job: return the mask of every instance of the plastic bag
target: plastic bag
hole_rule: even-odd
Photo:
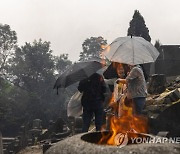
[[[76,117],[80,117],[78,116],[82,115],[83,112],[82,107],[81,100],[83,93],[80,93],[78,90],[71,98],[68,104],[67,109],[67,114],[68,118],[69,116]]]

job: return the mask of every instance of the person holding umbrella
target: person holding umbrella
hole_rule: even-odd
[[[125,79],[119,78],[117,81],[118,84],[119,82],[127,85],[127,97],[128,99],[132,99],[134,104],[135,110],[135,114],[142,114],[142,111],[145,104],[147,94],[147,90],[146,83],[142,68],[141,69],[140,65],[128,65],[130,69],[130,71]]]
[[[93,113],[95,116],[95,121],[96,131],[100,131],[103,121],[103,103],[105,98],[104,95],[105,91],[106,93],[106,88],[105,83],[103,78],[100,74],[96,73],[90,76],[90,77],[80,81],[78,88],[78,89],[83,95],[81,101],[83,108],[83,125],[82,132],[87,132],[89,129],[92,117],[93,117]]]
[[[128,97],[133,99],[135,106],[136,112],[140,114],[141,114],[144,104],[145,104],[146,92],[147,91],[145,79],[142,68],[138,65],[140,64],[151,63],[155,62],[159,54],[158,50],[149,42],[144,39],[144,38],[136,36],[132,36],[123,37],[119,37],[115,39],[112,43],[103,50],[103,54],[101,54],[109,60],[109,61],[114,62],[121,63],[129,65],[130,69],[131,69],[126,78],[122,80],[120,77],[117,82],[125,83],[127,86],[127,93]]]

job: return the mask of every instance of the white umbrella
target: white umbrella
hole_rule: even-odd
[[[108,60],[115,62],[128,64],[132,65],[148,63],[154,62],[157,58],[159,54],[159,53],[155,47],[149,42],[144,39],[145,38],[132,36],[128,36],[126,37],[120,37],[116,39],[108,46],[104,49],[103,54]]]
[[[82,108],[81,100],[83,93],[80,93],[78,90],[71,98],[69,102],[68,101],[67,112],[68,117],[72,116],[73,117],[80,117],[78,116],[82,115],[82,111],[83,113]]]

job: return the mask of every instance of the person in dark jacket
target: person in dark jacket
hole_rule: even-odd
[[[105,91],[106,93],[106,88],[105,83],[103,78],[100,74],[96,73],[95,73],[88,78],[81,81],[80,82],[78,88],[78,89],[83,95],[81,101],[83,108],[83,125],[82,132],[86,132],[90,129],[89,128],[93,114],[95,115],[95,121],[96,131],[100,131],[102,125],[103,117],[103,103],[105,98],[104,95]]]

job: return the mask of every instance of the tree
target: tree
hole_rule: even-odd
[[[9,136],[13,135],[12,136],[16,135],[19,130],[19,128],[26,119],[25,120],[25,116],[21,116],[24,115],[26,113],[27,109],[27,103],[29,98],[28,97],[27,92],[13,85],[7,81],[1,78],[0,79],[0,124],[1,122],[0,129],[4,135]]]
[[[160,50],[160,46],[162,45],[159,40],[156,40],[155,45],[154,45],[159,52]]]
[[[17,39],[16,32],[10,29],[10,26],[5,24],[5,25],[0,24],[0,77],[4,77],[3,78],[7,77],[7,67],[9,58],[11,58],[17,45],[16,42],[17,44]]]
[[[65,98],[68,96],[62,92],[60,95],[56,96],[56,91],[52,89],[55,82],[55,77],[54,73],[59,67],[62,70],[72,62],[68,60],[68,55],[66,54],[60,55],[60,57],[53,56],[50,47],[50,42],[43,42],[41,39],[37,41],[36,40],[32,43],[26,43],[21,47],[17,47],[15,51],[14,55],[10,60],[11,64],[9,68],[12,78],[12,84],[0,77],[0,124],[1,122],[0,128],[5,134],[9,134],[12,132],[17,135],[18,128],[22,125],[27,125],[37,118],[41,119],[43,126],[47,127],[49,120],[55,120],[60,115],[62,110],[65,103]]]
[[[68,68],[72,63],[68,58],[68,54],[61,54],[60,56],[56,56],[55,58],[55,62],[56,70],[58,73],[59,74],[61,74],[65,71],[64,70]]]
[[[28,92],[28,102],[27,107],[28,109],[26,113],[27,120],[32,120],[35,118],[39,118],[47,122],[49,116],[51,119],[50,112],[52,116],[52,110],[50,111],[51,107],[55,104],[50,102],[54,102],[53,89],[53,85],[55,81],[54,73],[55,67],[54,60],[52,55],[52,51],[50,48],[50,42],[43,42],[42,40],[36,41],[36,40],[31,44],[32,43],[27,43],[23,46],[21,48],[17,48],[15,52],[15,57],[11,59],[11,72],[14,77],[13,80],[14,85],[15,85]]]
[[[92,37],[85,40],[82,45],[83,51],[81,52],[79,58],[80,56],[79,61],[89,60],[88,59],[95,57],[99,57],[100,56],[100,52],[101,52],[103,48],[101,47],[107,45],[107,40],[104,40],[103,37],[99,36],[100,37]]]
[[[129,36],[130,35],[143,37],[146,40],[150,42],[151,41],[151,37],[150,37],[148,28],[146,26],[145,21],[143,17],[139,12],[140,11],[136,10],[134,12],[133,18],[130,22],[129,24],[130,26],[128,29],[127,35]]]
[[[50,42],[42,42],[42,40],[37,41],[35,40],[32,44],[28,43],[27,43],[23,46],[21,48],[17,48],[15,52],[15,56],[12,60],[12,66],[11,68],[13,76],[14,74],[14,79],[13,83],[17,86],[18,86],[28,91],[28,92],[32,92],[36,91],[37,92],[42,91],[41,86],[40,86],[49,80],[49,78],[53,78],[54,80],[54,63],[52,54],[52,50],[50,50]]]

